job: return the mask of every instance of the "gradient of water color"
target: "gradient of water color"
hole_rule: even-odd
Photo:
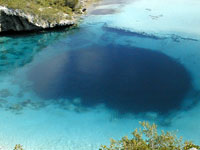
[[[149,3],[145,0],[135,1],[105,1],[95,4],[78,28],[67,30],[34,34],[7,36],[0,37],[0,109],[1,114],[0,121],[0,146],[4,149],[12,149],[15,144],[21,143],[25,149],[52,150],[61,149],[95,150],[102,144],[108,144],[111,137],[118,138],[131,133],[134,128],[138,126],[138,121],[146,120],[157,123],[163,130],[179,130],[178,134],[199,144],[200,138],[198,123],[199,114],[200,84],[199,72],[200,64],[200,54],[199,31],[195,32],[198,22],[198,16],[193,15],[200,10],[196,8],[197,0],[185,1],[185,5],[178,0],[172,3],[180,4],[177,12],[170,4],[172,0],[162,1],[151,0]],[[181,14],[192,13],[182,19]],[[170,19],[176,18],[177,22],[173,23]],[[171,9],[162,8],[167,5]],[[181,22],[187,23],[180,27]],[[190,28],[187,26],[190,21]]]

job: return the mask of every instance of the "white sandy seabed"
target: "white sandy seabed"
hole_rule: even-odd
[[[111,137],[115,138],[119,138],[125,135],[129,135],[134,128],[139,126],[137,121],[147,120],[156,121],[157,117],[156,114],[151,113],[144,118],[139,116],[135,116],[131,115],[126,117],[120,117],[102,107],[95,108],[88,111],[78,107],[78,100],[74,99],[74,104],[58,103],[53,105],[50,101],[44,102],[28,88],[28,84],[21,81],[23,71],[27,69],[28,65],[8,75],[1,75],[0,82],[0,90],[5,89],[9,89],[10,95],[0,99],[2,107],[0,110],[0,149],[5,150],[12,150],[15,144],[22,144],[25,150],[97,150],[100,144],[108,144]],[[100,15],[90,15],[86,17],[82,27],[92,24],[105,23],[105,26],[140,33],[144,33],[150,35],[155,35],[159,37],[168,37],[164,42],[157,41],[149,39],[145,40],[141,38],[134,38],[130,37],[125,39],[123,37],[114,41],[126,44],[132,44],[135,46],[160,50],[169,56],[177,59],[189,70],[192,76],[194,88],[200,92],[200,28],[200,8],[200,1],[196,0],[137,0],[125,3],[105,3],[106,1],[100,5],[96,5],[93,9],[108,9],[113,8],[118,11],[114,14]],[[200,104],[189,110],[180,112],[174,117],[170,118],[171,125],[160,127],[166,130],[179,130],[178,135],[182,135],[186,139],[191,139],[198,144],[200,144]],[[3,109],[9,102],[9,110]],[[51,47],[50,45],[44,53],[45,55]],[[15,103],[23,104],[23,109]],[[22,92],[23,88],[18,83],[27,90]],[[90,32],[96,32],[94,27],[93,31]],[[174,41],[175,38],[179,42]],[[15,111],[17,107],[19,111]],[[20,79],[18,76],[20,73]]]

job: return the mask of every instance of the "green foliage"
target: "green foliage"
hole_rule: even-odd
[[[17,144],[16,144],[13,150],[24,150],[22,146],[23,145]]]
[[[36,16],[40,17],[40,19],[44,19],[50,21],[58,21],[62,19],[70,19],[72,15],[73,11],[77,4],[78,4],[79,0],[0,0],[0,5],[5,6],[9,8],[15,9],[19,9],[25,12],[25,13],[29,13]],[[65,17],[67,16],[62,14],[68,14],[67,18],[62,18]]]
[[[200,146],[194,144],[190,141],[186,141],[184,144],[184,148],[182,149],[187,150],[188,150],[192,148],[200,149]]]
[[[152,125],[147,122],[143,121],[145,122],[140,122],[142,128],[137,129],[132,133],[133,137],[132,139],[128,139],[127,135],[120,140],[118,141],[111,139],[111,143],[108,147],[104,145],[101,146],[100,150],[188,150],[191,148],[195,148],[199,149],[200,147],[196,145],[191,142],[187,142],[187,140],[183,145],[182,138],[177,138],[175,134],[176,133],[160,131],[162,132],[159,134],[158,135],[157,126],[156,124],[152,124]]]

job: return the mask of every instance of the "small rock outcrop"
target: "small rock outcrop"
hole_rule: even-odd
[[[34,16],[30,14],[24,12],[18,9],[11,9],[4,6],[0,6],[0,32],[19,31],[28,31],[39,30],[57,27],[61,27],[74,25],[76,21],[72,18],[73,19],[66,19],[58,21],[50,21],[42,19],[37,16]],[[64,14],[63,12],[63,15],[67,15],[69,14]]]

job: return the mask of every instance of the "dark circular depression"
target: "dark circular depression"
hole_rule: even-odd
[[[28,74],[29,80],[33,81],[33,89],[39,96],[45,99],[52,99],[67,98],[71,99],[79,97],[82,101],[82,106],[91,107],[103,103],[108,107],[116,110],[122,113],[136,113],[153,111],[162,114],[166,114],[171,111],[179,108],[186,94],[191,87],[191,78],[184,66],[165,54],[153,50],[127,46],[113,45],[102,46],[100,45],[94,45],[75,50],[69,50],[51,58],[45,60],[41,63],[31,68]]]

